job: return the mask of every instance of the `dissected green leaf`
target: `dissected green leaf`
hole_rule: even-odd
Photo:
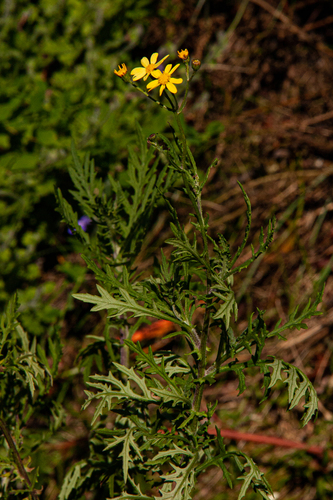
[[[174,456],[181,455],[192,457],[193,453],[190,451],[186,449],[181,448],[174,444],[174,448],[159,452],[154,458],[147,461],[147,465],[152,465],[158,463],[162,463],[174,457]]]
[[[165,500],[192,500],[192,491],[195,485],[195,465],[198,459],[196,454],[189,462],[186,467],[178,467],[172,463],[170,464],[174,472],[160,476],[164,480],[164,484],[159,491],[162,499]]]
[[[278,380],[283,381],[288,387],[288,395],[289,409],[292,409],[299,404],[302,398],[305,397],[304,407],[306,411],[303,416],[302,421],[303,426],[307,424],[312,417],[318,412],[318,398],[315,389],[305,374],[298,368],[284,361],[281,361],[274,358],[273,362],[265,363],[266,367],[274,368],[270,378],[270,383],[268,387],[269,388],[273,387]],[[287,378],[282,377],[283,372],[287,372]]]
[[[139,394],[136,390],[132,389],[128,380],[126,386],[121,380],[117,378],[111,372],[106,376],[96,375],[89,378],[94,382],[88,382],[88,385],[94,388],[98,392],[94,393],[86,391],[88,398],[84,406],[85,409],[94,400],[100,400],[95,412],[92,424],[94,424],[98,417],[102,415],[105,407],[110,411],[116,405],[124,401],[140,401],[150,403],[156,402],[155,400],[145,383],[144,379],[139,377],[132,368],[129,371],[127,368],[127,374],[140,388],[143,392],[143,395]],[[113,389],[114,385],[118,390]]]
[[[185,396],[178,390],[172,386],[170,387],[161,389],[159,388],[152,388],[151,391],[162,399],[164,403],[171,403],[173,407],[174,406],[178,404],[187,405],[185,406],[190,406],[191,402],[189,398]]]
[[[181,326],[185,324],[175,315],[169,315],[159,311],[157,308],[151,309],[141,306],[133,299],[129,295],[125,290],[122,290],[123,301],[113,298],[105,289],[98,285],[97,286],[100,296],[88,294],[73,294],[73,297],[86,303],[96,304],[90,311],[97,311],[105,309],[111,310],[110,317],[116,316],[120,316],[127,313],[131,313],[134,317],[149,316],[159,319],[165,319],[173,322]],[[186,323],[185,326],[189,326]]]
[[[224,301],[219,307],[218,311],[216,313],[213,317],[214,320],[221,319],[223,320],[227,329],[229,328],[231,316],[234,315],[235,321],[237,321],[238,307],[235,299],[234,292],[230,290],[226,295],[223,295],[217,291],[213,291],[213,294]]]
[[[108,445],[103,449],[106,451],[122,443],[122,450],[119,455],[123,460],[123,473],[124,481],[126,484],[128,477],[128,470],[129,462],[132,462],[130,452],[130,447],[135,451],[136,456],[143,460],[143,458],[141,454],[138,446],[135,440],[134,433],[136,429],[132,428],[127,430],[124,436],[120,437],[115,436],[111,442],[107,439]]]
[[[280,360],[274,359],[273,363],[267,365],[273,368],[273,372],[271,376],[271,380],[269,385],[268,388],[272,387],[276,384],[278,380],[283,380],[282,378],[282,374],[281,372],[284,368],[283,362]]]
[[[322,299],[324,288],[323,286],[317,293],[315,301],[314,300],[313,304],[310,298],[307,304],[297,317],[298,307],[296,307],[292,314],[289,317],[287,322],[283,326],[279,326],[281,321],[280,320],[273,330],[268,335],[268,337],[279,336],[282,332],[286,330],[296,328],[298,331],[302,328],[306,329],[307,327],[306,323],[304,323],[305,320],[317,315],[321,315],[323,313],[317,310],[317,308]]]
[[[247,491],[250,486],[257,492],[266,500],[270,500],[273,493],[271,488],[268,483],[263,473],[259,469],[258,467],[250,457],[243,455],[245,459],[246,457],[246,462],[243,468],[244,475],[237,480],[244,481],[241,488],[238,498],[240,500],[245,497]],[[248,473],[246,473],[245,468],[249,467],[250,469]]]
[[[59,500],[67,500],[70,496],[71,492],[76,488],[78,482],[81,477],[81,470],[87,465],[87,461],[83,461],[74,465],[74,466],[69,472],[66,476],[61,489],[59,496]]]

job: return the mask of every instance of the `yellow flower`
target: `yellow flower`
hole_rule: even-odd
[[[122,65],[118,65],[119,70],[114,70],[114,73],[121,78],[127,74],[127,68],[125,64],[123,63]]]
[[[163,90],[164,92],[165,87],[173,94],[177,93],[177,87],[173,84],[179,84],[183,82],[183,78],[172,78],[171,75],[179,66],[180,64],[175,65],[172,69],[172,64],[168,64],[165,69],[163,73],[158,69],[153,71],[152,76],[157,79],[151,82],[147,86],[148,92],[160,85],[160,89],[159,94],[161,97]]]
[[[153,71],[161,65],[161,63],[170,55],[168,55],[163,58],[158,62],[157,63],[158,53],[153,53],[150,59],[150,63],[147,57],[143,57],[141,60],[141,63],[143,67],[135,68],[131,71],[131,75],[135,75],[133,77],[133,81],[134,81],[138,80],[142,78],[143,78],[145,82],[150,74],[151,75]]]
[[[189,53],[187,49],[183,49],[179,51],[177,51],[178,55],[178,57],[182,59],[183,60],[187,60],[189,56]]]

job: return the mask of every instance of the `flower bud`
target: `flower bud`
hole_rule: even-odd
[[[197,59],[193,59],[195,60],[192,60],[192,67],[194,71],[198,71],[201,65],[201,61]]]
[[[147,145],[149,146],[153,143],[156,138],[156,134],[155,133],[151,133],[153,134],[150,134],[147,140]]]

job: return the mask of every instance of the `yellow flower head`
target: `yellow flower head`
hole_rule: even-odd
[[[179,51],[177,51],[178,55],[179,58],[185,61],[186,60],[188,59],[189,55],[188,49],[183,49]]]
[[[146,81],[149,75],[150,76],[154,70],[156,70],[169,55],[168,55],[163,58],[158,62],[157,61],[158,57],[158,53],[153,53],[150,59],[150,63],[147,57],[143,57],[141,60],[142,67],[135,68],[131,71],[131,75],[133,75],[133,82],[142,78]]]
[[[121,78],[127,74],[127,68],[125,64],[123,63],[122,65],[118,65],[119,70],[114,70],[114,73]]]
[[[171,76],[174,71],[178,68],[180,64],[175,65],[172,69],[172,64],[168,64],[165,69],[163,73],[158,69],[153,71],[152,76],[157,79],[150,82],[147,86],[148,92],[157,87],[160,86],[159,95],[161,96],[165,88],[166,87],[171,93],[175,94],[178,90],[174,84],[179,84],[183,82],[183,78],[172,78]]]

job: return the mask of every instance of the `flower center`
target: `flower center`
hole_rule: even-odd
[[[168,82],[170,78],[170,75],[165,73],[163,73],[159,78],[159,80],[158,80],[161,85],[166,85]]]
[[[149,74],[153,71],[155,70],[155,66],[154,64],[150,64],[144,69],[146,69],[146,73],[150,73]]]

